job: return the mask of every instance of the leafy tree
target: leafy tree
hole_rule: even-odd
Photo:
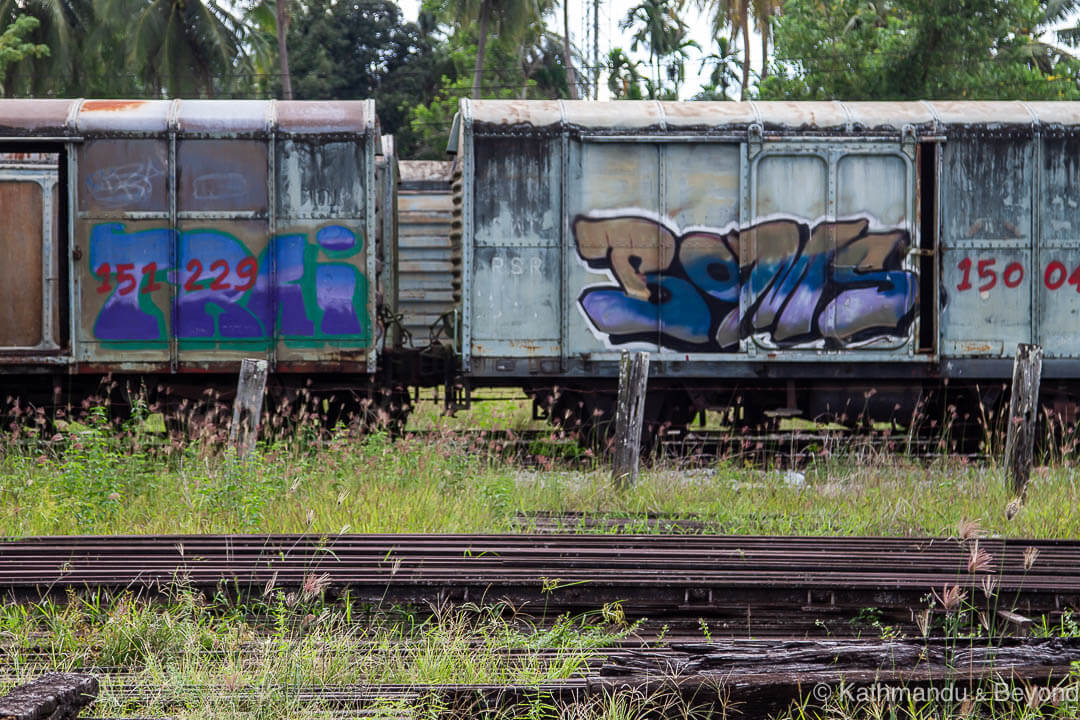
[[[704,57],[701,62],[699,72],[704,70],[708,66],[712,67],[708,81],[703,87],[701,92],[692,99],[697,100],[729,100],[727,93],[727,87],[739,84],[739,79],[734,69],[742,67],[742,63],[728,38],[718,37],[715,40],[717,48],[716,52]]]
[[[348,99],[375,98],[383,130],[392,133],[408,127],[407,116],[411,105],[428,102],[434,97],[441,75],[452,71],[446,52],[432,32],[425,33],[417,23],[405,23],[396,4],[387,0],[366,0],[362,2],[343,2],[331,0],[309,0],[293,17],[287,42],[293,50],[292,77],[295,96],[301,99]]]
[[[28,42],[46,45],[49,49],[49,55],[29,57],[25,62],[9,65],[4,75],[4,88],[10,94],[73,94],[66,91],[80,87],[86,74],[86,69],[81,61],[85,44],[84,39],[94,24],[94,15],[90,0],[0,0],[0,27],[5,31],[14,25],[22,15],[34,18],[39,24],[30,31],[20,31]]]
[[[96,15],[107,23],[119,24],[127,28],[127,62],[149,88],[162,88],[168,96],[201,95],[212,96],[229,89],[239,71],[238,62],[246,60],[245,45],[248,29],[231,7],[217,0],[97,0]]]
[[[688,26],[679,15],[683,7],[681,0],[641,0],[638,5],[632,7],[624,19],[620,21],[620,27],[625,30],[637,27],[636,31],[632,37],[631,50],[637,51],[643,44],[649,51],[650,78],[647,84],[650,98],[660,97],[663,93],[663,79],[660,70],[663,60],[670,57],[673,61],[667,64],[669,78],[674,81],[676,98],[681,74],[688,47],[697,47],[696,43],[688,38]]]
[[[914,99],[918,98],[987,99],[1070,99],[1080,96],[1077,81],[1080,64],[1065,52],[1044,46],[1037,40],[1056,15],[1047,12],[1048,3],[1035,0],[788,0],[774,27],[777,74],[769,76],[758,86],[761,98],[818,99]]]
[[[534,0],[442,0],[441,13],[454,22],[459,31],[471,29],[476,21],[476,45],[472,88],[471,95],[475,98],[481,97],[483,90],[483,80],[489,34],[492,24],[500,40],[511,41],[516,39],[540,13]]]
[[[607,63],[609,92],[616,99],[623,99],[638,100],[643,99],[641,84],[644,78],[640,72],[640,63],[631,59],[621,48],[616,47],[609,51]]]
[[[35,18],[21,14],[0,35],[0,80],[6,76],[6,69],[21,62],[25,59],[47,57],[50,49],[45,45],[30,42],[24,39],[40,25],[39,21]],[[6,87],[0,83],[0,96],[5,95]]]

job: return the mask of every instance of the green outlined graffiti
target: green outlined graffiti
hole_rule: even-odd
[[[368,278],[350,259],[362,257],[364,240],[347,227],[329,224],[315,231],[313,243],[305,233],[276,234],[266,249],[255,255],[234,235],[213,228],[180,231],[164,228],[127,232],[122,223],[105,223],[91,229],[89,267],[97,282],[96,292],[107,296],[93,324],[93,337],[107,344],[120,343],[124,348],[161,349],[168,347],[168,316],[170,312],[181,349],[268,348],[275,335],[289,347],[306,348],[333,347],[345,348],[366,347],[371,341],[371,318],[368,309]],[[172,286],[172,307],[165,298],[166,285]],[[176,241],[178,263],[173,265],[172,250]]]

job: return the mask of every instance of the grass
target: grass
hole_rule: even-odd
[[[34,412],[17,417],[0,446],[0,535],[14,537],[45,534],[295,532],[516,532],[536,513],[580,513],[627,518],[622,531],[662,532],[649,518],[694,518],[704,531],[743,534],[868,535],[957,535],[958,528],[978,526],[984,534],[1036,538],[1080,538],[1080,475],[1066,452],[1037,468],[1022,509],[1011,521],[1004,514],[1011,497],[1001,467],[944,457],[929,461],[842,443],[818,448],[795,481],[781,466],[733,456],[690,468],[665,459],[645,468],[636,487],[615,491],[606,461],[552,433],[517,463],[489,432],[541,430],[524,402],[483,402],[451,419],[427,403],[414,414],[403,437],[325,431],[312,422],[272,425],[275,432],[244,462],[225,449],[222,426],[184,438],[169,434],[160,416],[145,408],[119,423],[101,406],[54,424]],[[179,589],[166,601],[90,592],[0,606],[0,691],[49,669],[102,671],[103,693],[91,714],[250,720],[339,716],[325,703],[300,697],[301,689],[357,684],[536,683],[577,676],[610,645],[634,631],[613,613],[571,618],[540,627],[502,607],[446,607],[416,615],[403,611],[356,616],[350,605],[268,591],[261,599],[208,598]],[[646,716],[725,717],[724,712],[666,692],[628,692],[568,704],[540,695],[498,712],[460,708],[460,717],[620,719]],[[784,717],[953,719],[1035,717],[1027,701],[891,703],[858,702],[839,694],[817,707],[797,706]],[[974,592],[957,603],[946,631],[959,642],[990,641]],[[455,716],[436,701],[386,701],[375,717]],[[1032,634],[1045,637],[1079,637],[1077,622],[1067,613],[1057,625],[1037,624]],[[604,532],[605,526],[569,523],[567,530]],[[1067,701],[1054,711],[1066,718],[1080,709]],[[455,432],[464,426],[478,430],[464,438]]]
[[[622,492],[613,490],[606,461],[586,456],[570,464],[541,455],[524,464],[511,461],[480,432],[463,440],[448,427],[394,439],[381,433],[357,437],[344,430],[325,441],[308,428],[259,447],[253,458],[241,463],[214,437],[184,442],[144,429],[145,420],[132,420],[119,430],[101,409],[49,436],[10,437],[0,445],[0,535],[259,532],[510,532],[521,528],[521,515],[536,512],[610,513],[634,519],[657,513],[701,519],[711,531],[739,534],[950,535],[962,520],[975,520],[989,534],[1021,537],[1080,538],[1080,472],[1063,459],[1037,468],[1022,512],[1010,522],[1003,513],[1010,499],[1002,468],[943,457],[930,462],[856,446],[827,448],[801,469],[806,483],[793,484],[783,471],[724,457],[705,467],[687,469],[663,462],[645,469],[636,487]]]
[[[500,607],[443,607],[423,616],[390,612],[358,617],[348,603],[324,604],[318,597],[301,600],[272,591],[260,602],[242,605],[181,590],[166,602],[145,600],[133,594],[71,593],[62,601],[9,604],[0,609],[0,691],[48,670],[95,672],[102,680],[102,691],[93,709],[96,716],[116,717],[137,712],[143,716],[194,717],[212,707],[211,717],[226,717],[240,706],[243,718],[259,717],[262,707],[278,716],[293,704],[304,717],[319,709],[319,701],[300,700],[301,692],[350,685],[462,684],[467,683],[535,684],[578,676],[609,647],[627,636],[635,627],[607,621],[602,615],[561,618],[542,629]]]

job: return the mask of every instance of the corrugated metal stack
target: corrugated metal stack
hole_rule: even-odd
[[[447,328],[453,327],[453,313],[461,300],[461,243],[451,238],[453,203],[451,192],[452,163],[441,161],[399,161],[400,177],[398,200],[398,310],[402,315],[402,322],[409,335],[401,340],[405,347],[422,348],[435,343],[452,344]]]

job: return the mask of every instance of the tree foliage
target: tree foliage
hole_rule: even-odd
[[[1077,61],[1065,52],[1038,40],[1055,20],[1045,1],[1031,0],[788,0],[775,24],[775,66],[778,72],[759,84],[759,97],[781,99],[1069,99],[1077,97]]]
[[[0,35],[0,96],[6,95],[6,88],[2,83],[8,67],[13,66],[28,58],[40,58],[49,56],[49,48],[45,45],[28,42],[25,38],[38,27],[39,21],[35,18],[20,14]]]

